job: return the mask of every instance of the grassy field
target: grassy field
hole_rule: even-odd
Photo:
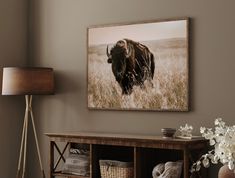
[[[93,46],[89,46],[88,63],[88,107],[92,108],[115,109],[132,109],[155,110],[187,110],[188,104],[188,72],[186,40],[184,39],[171,39],[169,40],[147,41],[142,43],[149,47],[149,49],[153,52],[155,59],[155,72],[153,81],[154,87],[150,86],[146,81],[144,90],[137,86],[134,87],[132,94],[128,96],[122,95],[120,86],[118,84],[115,79],[111,69],[111,64],[107,64],[106,45]]]

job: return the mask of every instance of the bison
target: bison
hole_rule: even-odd
[[[117,82],[118,82],[122,90],[122,94],[126,95],[130,95],[132,93],[134,85],[139,86],[143,89],[145,80],[147,80],[153,85],[152,81],[154,76],[155,65],[154,60],[154,56],[152,52],[144,45],[138,42],[128,39],[122,39],[124,40],[120,40],[111,48],[110,52],[107,45],[106,52],[108,58],[107,62],[111,64],[113,73]]]

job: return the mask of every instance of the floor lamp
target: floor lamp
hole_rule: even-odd
[[[45,175],[42,164],[40,152],[37,136],[34,120],[33,112],[32,107],[32,95],[43,95],[54,94],[54,77],[52,68],[42,68],[36,67],[34,68],[30,67],[26,68],[18,67],[7,67],[3,69],[2,88],[2,95],[25,95],[26,106],[22,134],[20,152],[19,159],[18,163],[17,178],[24,178],[25,176],[26,163],[27,141],[28,130],[29,116],[31,119],[33,129],[34,137],[36,145],[39,162],[43,178],[45,178]]]

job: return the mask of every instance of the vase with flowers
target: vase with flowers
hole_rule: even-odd
[[[214,123],[215,125],[214,131],[210,128],[201,127],[200,130],[201,133],[204,138],[209,140],[210,145],[214,148],[207,153],[203,155],[202,155],[200,159],[193,164],[191,168],[191,172],[199,171],[202,165],[206,168],[210,167],[210,163],[215,164],[222,163],[224,166],[223,171],[225,170],[226,172],[227,173],[222,172],[222,170],[219,171],[219,178],[225,178],[225,176],[227,176],[226,178],[235,178],[235,125],[231,126],[227,126],[224,121],[220,118],[216,118]]]

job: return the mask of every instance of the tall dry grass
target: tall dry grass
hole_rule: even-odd
[[[146,80],[144,89],[142,89],[138,86],[134,86],[132,95],[122,95],[121,88],[115,79],[111,69],[111,65],[107,63],[107,58],[105,54],[106,46],[104,45],[89,47],[88,64],[88,106],[91,108],[116,109],[132,109],[155,110],[187,110],[188,104],[188,82],[187,59],[186,41],[183,39],[171,39],[173,40],[157,41],[149,41],[145,43],[155,55],[155,73],[153,81],[154,87],[152,87]]]

